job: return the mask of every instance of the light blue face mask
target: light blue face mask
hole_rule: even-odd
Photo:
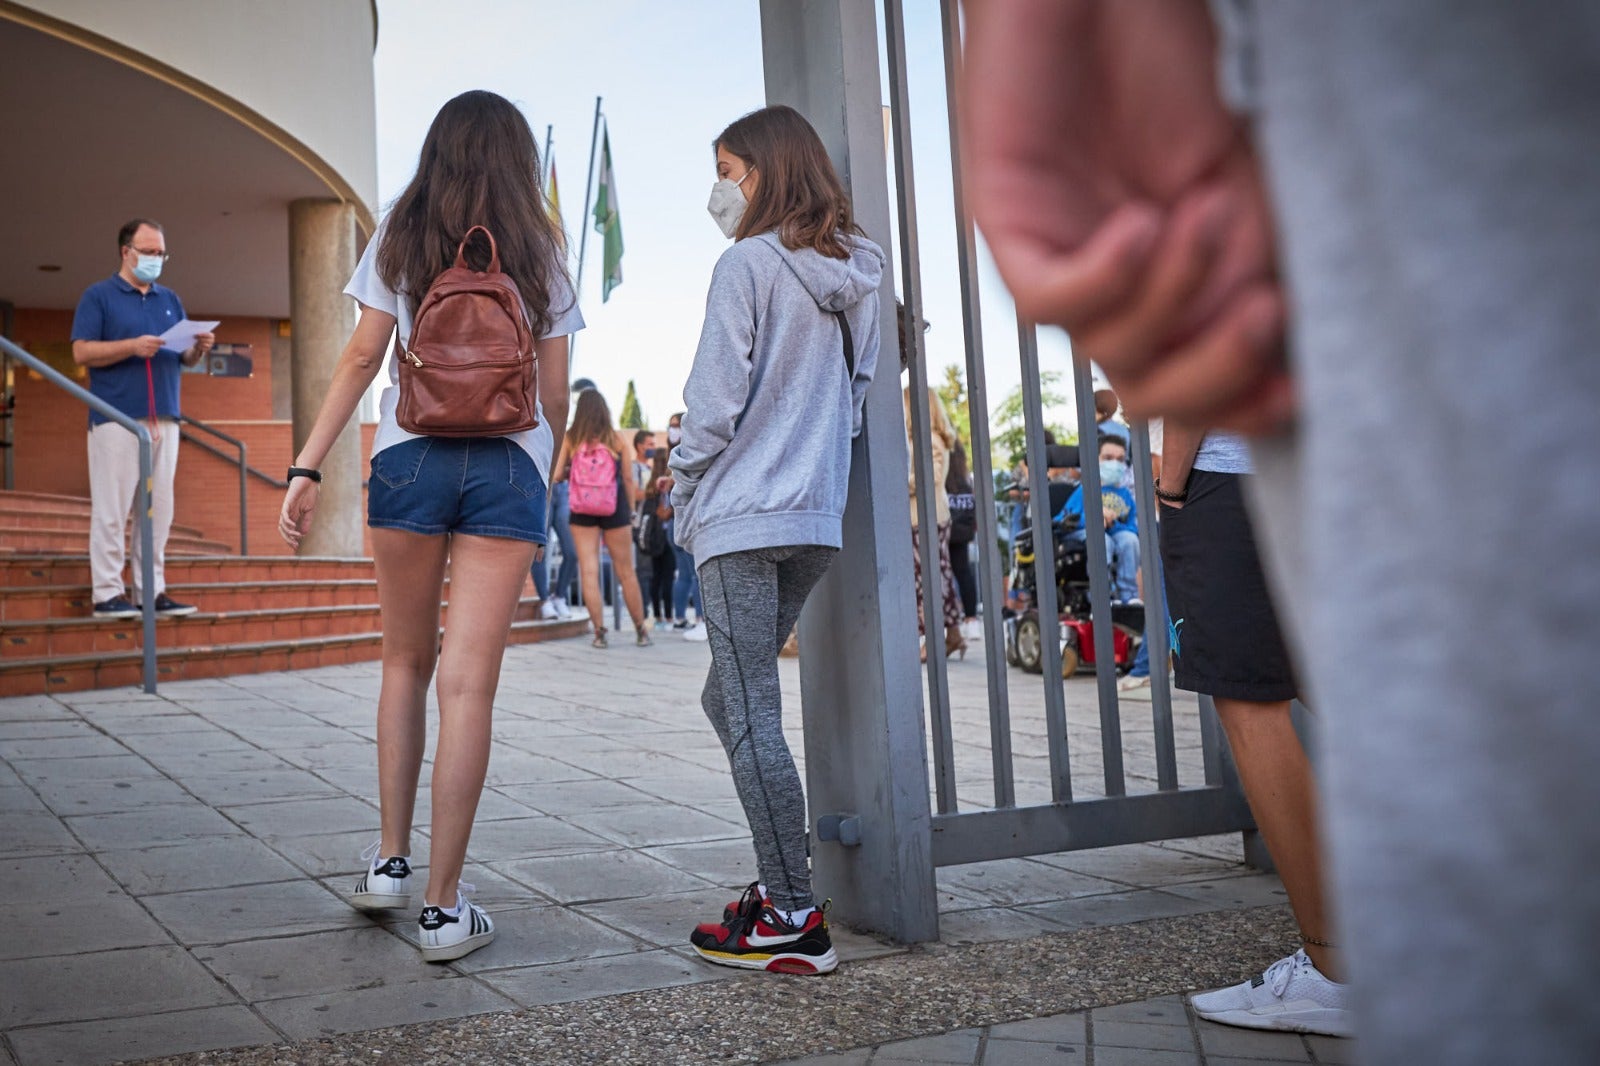
[[[150,255],[137,255],[136,262],[132,272],[137,279],[145,283],[153,283],[161,274],[164,263],[162,256]]]
[[[1127,473],[1127,465],[1124,460],[1102,460],[1099,465],[1101,482],[1103,487],[1120,487]]]

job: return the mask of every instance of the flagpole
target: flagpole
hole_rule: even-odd
[[[591,149],[586,177],[585,205],[579,222],[581,231],[579,256],[576,279],[577,295],[581,305],[582,295],[582,283],[588,235],[591,225],[589,216],[592,205],[592,198],[596,155],[602,114],[601,110],[602,98],[597,96],[592,130]]]

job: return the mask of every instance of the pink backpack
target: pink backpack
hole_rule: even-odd
[[[619,465],[616,455],[602,443],[592,442],[580,446],[571,459],[569,479],[569,504],[572,513],[594,516],[609,516],[617,510],[618,475]]]

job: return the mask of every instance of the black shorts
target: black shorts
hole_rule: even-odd
[[[1193,470],[1187,484],[1188,500],[1181,509],[1161,506],[1160,536],[1176,687],[1215,697],[1264,702],[1294,699],[1298,694],[1291,663],[1269,593],[1242,492],[1243,475]]]
[[[630,526],[632,522],[632,514],[626,491],[620,483],[617,492],[617,508],[609,515],[593,515],[570,512],[569,520],[570,526],[584,528],[598,528],[604,531]]]

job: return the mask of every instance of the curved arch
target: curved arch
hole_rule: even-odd
[[[356,191],[334,167],[297,138],[253,109],[211,86],[163,62],[88,29],[6,0],[0,0],[0,17],[72,44],[143,73],[194,97],[239,122],[292,157],[320,180],[338,200],[352,204],[364,236],[371,237],[377,225],[370,208]]]

